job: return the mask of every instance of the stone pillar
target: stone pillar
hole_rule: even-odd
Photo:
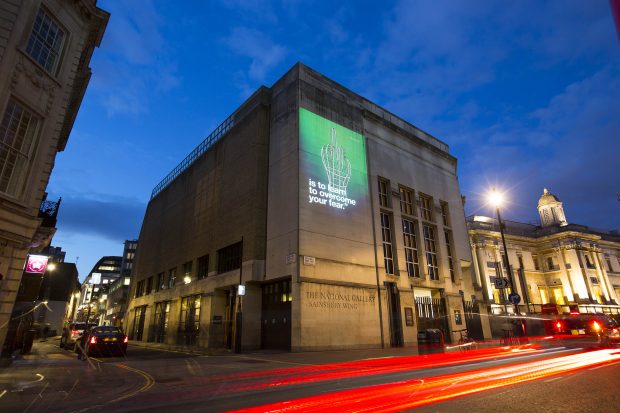
[[[593,297],[592,288],[591,283],[587,274],[587,270],[585,264],[582,250],[576,250],[577,255],[579,262],[580,267],[588,295],[588,301],[591,303],[595,301]]]
[[[473,242],[471,244],[470,242],[470,247],[472,255],[474,270],[474,275],[475,277],[473,281],[478,287],[482,287],[481,277],[478,258],[477,243]]]
[[[603,287],[603,292],[605,296],[606,303],[610,302],[612,298],[613,290],[610,286],[605,267],[602,264],[601,254],[600,251],[594,251],[596,272],[602,287]]]
[[[481,281],[481,285],[480,285],[483,290],[483,297],[485,301],[489,301],[493,299],[492,293],[489,286],[489,278],[487,274],[486,267],[486,258],[484,253],[485,247],[484,241],[477,243],[476,252],[480,271]]]
[[[560,267],[560,278],[562,282],[563,286],[563,291],[571,294],[564,294],[567,299],[568,303],[574,302],[574,292],[570,274],[570,270],[566,269],[566,263],[564,255],[564,250],[561,246],[556,248],[554,248],[554,252],[559,256],[558,262]],[[567,291],[565,286],[568,284],[569,290]]]

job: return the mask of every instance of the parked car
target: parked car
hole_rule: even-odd
[[[81,336],[85,329],[92,328],[98,325],[94,323],[91,323],[87,326],[85,322],[73,322],[64,327],[62,332],[59,347],[68,349],[76,347],[74,346],[79,337]]]
[[[80,339],[80,346],[76,346],[76,350],[79,358],[83,355],[92,356],[96,355],[100,356],[117,355],[124,356],[127,350],[128,338],[119,327],[111,326],[96,326],[84,332]]]

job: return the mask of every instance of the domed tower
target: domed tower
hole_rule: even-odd
[[[556,196],[552,194],[544,187],[544,191],[538,202],[538,211],[540,216],[542,227],[546,227],[555,225],[564,226],[568,224],[566,220],[561,201]]]

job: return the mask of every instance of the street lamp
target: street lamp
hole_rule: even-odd
[[[43,299],[44,307],[39,313],[39,321],[43,323],[43,327],[41,332],[43,336],[43,341],[47,341],[47,335],[49,327],[47,320],[47,311],[50,309],[47,305],[51,299],[51,286],[52,280],[51,278],[52,274],[57,267],[55,263],[49,262],[46,267],[44,278],[46,278],[46,286],[44,295]]]
[[[501,218],[500,209],[504,202],[504,194],[498,191],[494,188],[488,193],[488,202],[495,207],[497,215],[501,238],[504,251],[505,263],[504,263],[507,269],[511,293],[508,298],[514,305],[516,313],[519,314],[518,303],[520,299],[516,291],[515,282],[511,266],[510,267],[508,252],[505,240],[504,231],[504,225]]]

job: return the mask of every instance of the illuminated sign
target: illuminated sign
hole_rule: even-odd
[[[365,147],[364,139],[362,135],[302,108],[300,108],[300,148],[304,154],[302,166],[306,180],[302,190],[306,195],[306,199],[309,204],[340,211],[348,210],[357,206],[361,199],[365,199],[368,191]]]
[[[91,279],[90,283],[93,284],[100,284],[101,282],[101,273],[92,273],[91,275]]]
[[[238,295],[240,296],[244,296],[245,294],[245,285],[238,285]]]
[[[31,273],[42,274],[45,272],[47,266],[48,260],[48,256],[34,255],[29,255],[28,258],[25,269],[25,272]]]

